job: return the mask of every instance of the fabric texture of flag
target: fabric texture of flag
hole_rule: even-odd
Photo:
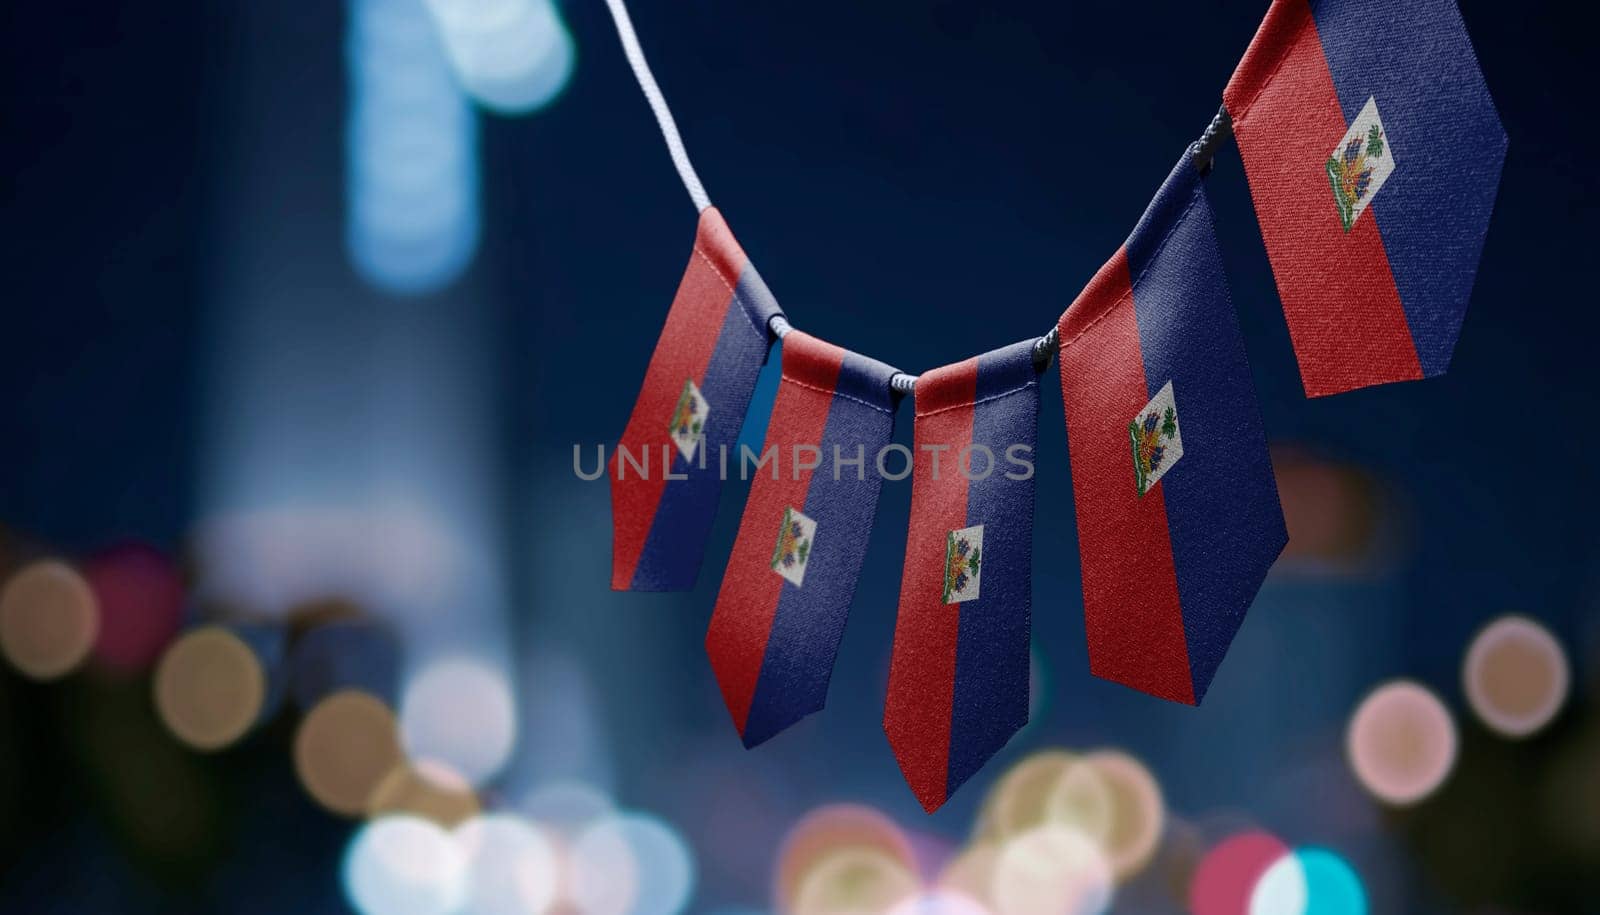
[[[780,309],[715,207],[701,212],[694,248],[647,369],[643,386],[609,468],[613,521],[613,590],[666,591],[691,589],[696,579],[721,490],[721,455],[736,441],[770,342],[769,321]]]
[[[936,810],[1026,723],[1028,717],[1032,531],[1034,490],[1032,462],[1040,396],[1031,340],[925,373],[915,383],[915,455],[911,511],[883,728],[908,783],[926,811]]]
[[[1198,170],[1186,153],[1162,187],[1124,245],[1096,275],[1060,320],[1060,369],[1079,537],[1088,648],[1092,673],[1163,698],[1195,705],[1201,700],[1261,583],[1287,538],[1249,367],[1221,264],[1211,211]]]
[[[1326,395],[1374,384],[1433,376],[1445,372],[1461,330],[1508,143],[1454,0],[1276,0],[1224,92],[1308,396]]]
[[[753,482],[707,632],[706,649],[727,706],[746,746],[755,746],[824,705],[830,676],[873,524],[881,482],[874,463],[892,436],[895,399],[890,387],[893,368],[793,330],[783,340],[782,375],[762,454],[775,462],[751,471]]]

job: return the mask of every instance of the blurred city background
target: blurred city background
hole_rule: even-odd
[[[1088,675],[1060,391],[1043,386],[1035,560],[1032,723],[931,817],[904,786],[880,727],[910,485],[887,484],[826,710],[752,752],[740,747],[701,645],[745,487],[729,486],[698,586],[691,594],[612,594],[607,488],[573,476],[572,445],[609,443],[620,433],[691,245],[695,219],[598,0],[345,0],[335,3],[61,1],[4,8],[0,431],[0,912],[858,915],[1521,913],[1593,912],[1600,893],[1600,536],[1595,529],[1592,295],[1577,276],[1594,236],[1596,130],[1579,106],[1587,38],[1557,11],[1469,0],[1462,10],[1512,141],[1501,196],[1453,369],[1442,379],[1305,400],[1235,149],[1224,147],[1209,183],[1292,534],[1201,709],[1174,706]],[[1265,8],[1260,2],[978,4],[972,0],[813,4],[640,2],[634,20],[712,197],[798,327],[916,372],[1043,332],[1123,238],[1182,149],[1203,127]]]

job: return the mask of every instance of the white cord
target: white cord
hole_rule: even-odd
[[[624,0],[606,0],[630,66],[655,116],[672,158],[686,189],[699,211],[710,206],[709,198],[690,161],[667,103],[646,62]],[[1230,118],[1225,108],[1219,110],[1199,141],[1191,145],[1191,157],[1203,175],[1210,170],[1211,160],[1217,146],[1232,133]],[[1059,348],[1058,327],[1052,327],[1046,335],[1038,339],[1034,348],[1034,363],[1042,371]],[[911,391],[918,376],[897,372],[891,379],[891,389],[903,394]],[[793,328],[780,313],[769,320],[769,330],[780,340]]]
[[[709,198],[691,163],[668,105],[646,61],[629,15],[623,0],[606,0],[630,66],[654,114],[669,150],[673,162],[685,187],[698,210],[703,210],[710,206]]]

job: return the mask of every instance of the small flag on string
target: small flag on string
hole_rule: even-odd
[[[1224,92],[1308,396],[1322,396],[1369,385],[1438,375],[1446,371],[1462,325],[1508,144],[1454,0],[1276,0]]]
[[[884,722],[884,728],[906,779],[926,811],[937,809],[1026,723],[1028,715],[1032,527],[1034,491],[1032,462],[1039,404],[1032,340],[925,373],[916,381],[915,463],[911,511]]]
[[[768,321],[781,310],[716,209],[707,207],[701,214],[694,248],[646,372],[644,383],[609,469],[614,533],[612,584],[613,590],[664,591],[692,588],[721,491],[723,455],[737,438],[769,344]]]
[[[1218,252],[1211,210],[1194,161],[1186,154],[1162,187],[1124,246],[1096,275],[1060,320],[1060,369],[1079,537],[1091,672],[1163,698],[1195,705],[1201,700],[1268,569],[1288,541],[1250,373]]]
[[[782,375],[761,458],[771,462],[751,471],[753,482],[706,636],[706,648],[727,706],[746,746],[755,746],[824,705],[828,683],[874,519],[881,481],[875,463],[892,436],[894,400],[889,383],[894,369],[794,330],[783,339]]]

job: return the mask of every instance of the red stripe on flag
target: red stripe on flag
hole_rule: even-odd
[[[960,450],[972,441],[978,360],[974,358],[925,373],[916,382],[915,457],[911,511],[883,727],[907,782],[926,811],[933,812],[947,799],[949,755],[961,604],[944,604],[943,591],[948,532],[967,526],[968,482],[958,463]],[[949,445],[949,450],[939,452],[939,478],[933,478],[933,453],[923,451],[923,445]]]
[[[813,470],[802,470],[796,480],[793,445],[817,445],[822,439],[845,352],[838,347],[793,330],[783,339],[782,377],[762,452],[776,446],[780,475],[774,481],[770,466],[756,471],[707,632],[705,647],[729,711],[742,736],[763,664],[768,641],[785,580],[770,565],[785,509],[803,511]]]
[[[745,265],[745,255],[715,207],[701,213],[694,248],[648,366],[641,390],[609,468],[613,503],[613,590],[629,590],[666,484],[666,471],[677,452],[668,429],[686,379],[702,385],[737,283]],[[648,469],[643,479],[634,470],[624,479],[619,478],[620,452],[624,448]]]
[[[1342,227],[1325,163],[1348,128],[1308,3],[1303,0],[1275,1],[1223,94],[1233,121],[1264,240],[1275,275],[1307,395],[1321,396],[1379,383],[1423,378],[1418,356],[1378,228],[1375,209],[1364,211],[1347,234]]]
[[[1138,494],[1128,427],[1150,400],[1125,251],[1119,250],[1060,319],[1060,368],[1081,554],[1086,631],[1092,673],[1162,698],[1194,704],[1193,688],[1163,492],[1159,482],[1142,497]]]

